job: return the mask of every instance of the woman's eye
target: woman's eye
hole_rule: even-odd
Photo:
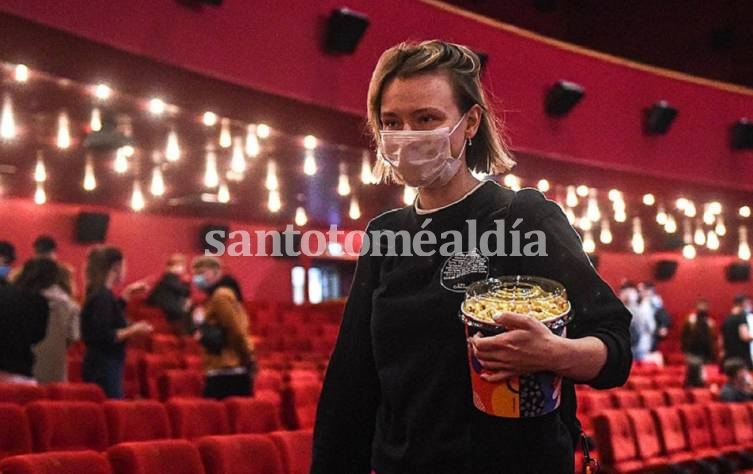
[[[398,124],[397,121],[393,120],[386,120],[382,122],[382,126],[386,129],[393,129],[398,128]]]

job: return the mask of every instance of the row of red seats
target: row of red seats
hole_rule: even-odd
[[[0,472],[7,474],[179,474],[307,474],[310,470],[312,438],[311,430],[291,432],[275,432],[265,435],[232,435],[203,437],[191,442],[184,440],[167,440],[121,443],[107,449],[106,454],[94,451],[57,452],[14,456],[0,461]]]

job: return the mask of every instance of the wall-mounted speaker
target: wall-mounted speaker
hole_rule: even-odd
[[[733,124],[731,130],[730,145],[733,150],[753,149],[753,123],[747,119],[743,118]]]
[[[583,97],[585,93],[584,88],[578,84],[571,82],[561,80],[554,84],[548,91],[545,100],[545,110],[548,115],[555,117],[561,117],[567,115]]]
[[[224,246],[227,240],[229,231],[229,226],[222,224],[206,224],[201,227],[199,234],[198,245],[199,250],[204,251],[209,251],[213,253],[217,252],[217,249],[215,245],[215,241],[221,242]]]
[[[340,8],[335,10],[331,13],[328,21],[325,39],[325,51],[329,53],[338,54],[352,54],[355,50],[369,24],[368,17],[364,14],[345,8]]]
[[[678,262],[674,260],[660,260],[655,262],[654,269],[654,279],[658,281],[663,281],[670,280],[675,274],[678,266]]]
[[[655,103],[644,111],[644,119],[643,123],[644,132],[649,135],[658,135],[667,133],[678,112],[676,108],[672,107],[668,102],[662,100]]]
[[[77,215],[75,223],[75,242],[86,244],[93,243],[100,243],[105,242],[109,223],[109,215],[104,213],[81,212]]]
[[[750,264],[746,262],[736,262],[729,265],[726,270],[726,276],[728,281],[733,282],[746,282],[750,280]]]

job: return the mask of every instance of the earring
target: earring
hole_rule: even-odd
[[[471,147],[472,145],[472,139],[470,138],[467,139],[468,143],[468,147]]]

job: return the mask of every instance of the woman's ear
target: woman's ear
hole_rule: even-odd
[[[467,112],[467,123],[466,127],[465,138],[468,139],[475,137],[481,122],[483,111],[478,104],[474,104]]]

